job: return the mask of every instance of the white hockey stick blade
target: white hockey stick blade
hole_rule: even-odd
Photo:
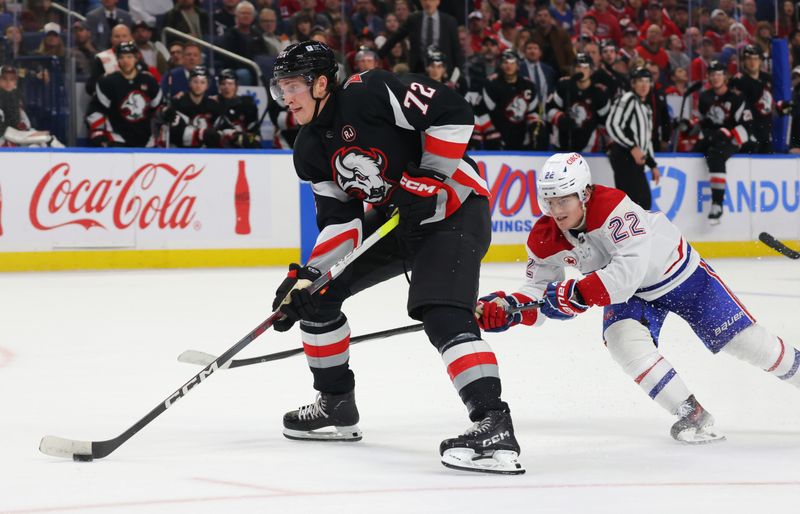
[[[43,453],[55,457],[72,459],[75,455],[92,456],[92,443],[89,441],[78,441],[49,435],[43,437],[38,448]]]
[[[726,436],[702,429],[697,430],[693,429],[687,429],[677,435],[676,440],[681,443],[693,445],[710,444],[722,442],[726,440]]]
[[[511,474],[513,475],[524,474],[526,470],[518,460],[518,454],[512,451],[504,450],[495,451],[490,455],[481,455],[474,452],[473,450],[465,448],[453,448],[445,451],[441,458],[442,464],[446,467],[459,470],[497,474]]]
[[[203,366],[207,366],[216,360],[219,357],[205,352],[194,350],[186,350],[178,356],[177,360],[180,362]],[[225,365],[220,367],[220,369],[224,369],[228,367],[232,361],[228,361]]]

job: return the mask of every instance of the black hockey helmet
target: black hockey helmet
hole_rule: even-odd
[[[708,73],[716,72],[720,71],[723,72],[725,71],[725,65],[721,62],[723,61],[716,60],[712,60],[709,64],[707,70]]]
[[[270,86],[272,97],[277,100],[282,100],[283,92],[278,86],[278,80],[293,77],[303,77],[310,86],[318,76],[327,76],[329,83],[329,91],[335,87],[338,68],[334,53],[326,44],[315,41],[305,41],[289,46],[277,56],[273,71],[273,76]]]
[[[220,83],[226,80],[232,80],[238,83],[238,78],[234,70],[229,68],[226,68],[219,72],[217,76],[217,82]]]
[[[196,77],[204,77],[208,80],[209,74],[207,68],[199,65],[194,67],[189,74],[189,80]]]
[[[509,49],[506,50],[501,53],[501,61],[512,61],[517,62],[518,58],[517,54],[513,51]]]
[[[580,52],[582,53],[577,53],[575,60],[575,66],[588,66],[592,67],[594,63],[590,55],[586,53]]]
[[[757,46],[752,44],[748,44],[743,48],[742,53],[743,58],[744,57],[752,56],[756,56],[762,59],[762,53]]]
[[[115,50],[115,54],[118,56],[124,54],[130,54],[134,55],[138,57],[139,53],[138,49],[133,41],[128,41],[126,42],[122,42],[118,44]]]
[[[636,80],[645,78],[652,81],[652,74],[649,69],[643,66],[641,66],[633,69],[630,73],[630,79],[632,82]]]
[[[447,61],[446,55],[436,45],[432,45],[427,48],[425,63],[426,67],[434,63],[440,63],[446,65]]]

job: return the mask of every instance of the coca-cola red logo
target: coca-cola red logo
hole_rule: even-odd
[[[196,168],[192,163],[181,170],[164,163],[146,163],[125,180],[104,178],[93,182],[88,178],[76,179],[71,178],[72,169],[69,163],[63,162],[52,167],[39,181],[31,199],[29,211],[30,220],[34,227],[40,230],[49,230],[70,225],[79,225],[87,229],[95,227],[106,229],[106,225],[100,221],[106,212],[111,212],[111,221],[116,229],[125,229],[135,224],[139,228],[144,229],[154,225],[161,229],[184,229],[190,226],[196,214],[194,208],[197,197],[186,193],[189,183],[200,175],[205,168]],[[154,187],[158,180],[168,180],[172,183],[163,195],[164,187]]]

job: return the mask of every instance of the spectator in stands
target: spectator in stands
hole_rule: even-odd
[[[135,24],[133,30],[133,40],[137,47],[141,55],[141,61],[149,68],[155,69],[159,74],[155,77],[158,82],[168,68],[167,60],[168,52],[160,41],[152,42],[153,29],[146,21],[140,21]]]
[[[11,25],[15,23],[14,15],[8,11],[5,0],[0,0],[0,32],[4,32],[6,28]]]
[[[213,11],[214,29],[214,35],[218,38],[224,36],[227,30],[232,28],[236,25],[235,20],[235,11],[237,6],[240,2],[240,0],[222,0],[220,7]]]
[[[353,73],[359,73],[371,70],[380,67],[377,53],[373,49],[366,47],[362,47],[355,55],[354,63],[355,63]]]
[[[4,30],[5,43],[2,54],[2,64],[8,63],[13,64],[16,58],[27,54],[22,43],[22,34],[20,28],[14,25],[10,25]]]
[[[745,27],[748,33],[751,37],[755,35],[757,21],[756,14],[757,8],[755,0],[743,0],[741,3],[741,7],[739,20]]]
[[[496,74],[499,63],[499,57],[501,53],[498,41],[494,37],[488,36],[484,38],[481,52],[473,55],[467,63],[467,70],[466,77],[469,89],[480,93],[485,85],[489,80],[493,79]]]
[[[575,24],[575,20],[572,8],[569,5],[566,0],[551,0],[548,8],[551,15],[555,22],[568,32],[572,32]],[[535,18],[535,11],[534,14],[530,19],[530,24],[533,25]]]
[[[115,50],[119,66],[119,70],[102,77],[98,83],[96,94],[90,105],[86,120],[89,130],[89,141],[92,146],[105,147],[153,147],[154,142],[152,122],[155,112],[161,106],[162,94],[158,83],[151,74],[139,70],[139,51],[134,42],[128,41],[118,45]]]
[[[197,38],[203,38],[208,32],[209,22],[208,13],[197,6],[195,0],[175,0],[175,7],[166,14],[164,23],[165,27],[169,27],[193,36]],[[167,33],[167,42],[171,41],[176,38]]]
[[[114,49],[122,42],[127,42],[132,40],[132,35],[129,27],[123,24],[119,24],[111,30],[111,39],[112,47],[102,51],[96,54],[91,67],[90,76],[86,84],[86,90],[89,95],[94,94],[96,85],[100,78],[105,75],[115,72],[119,69]]]
[[[530,27],[532,24],[535,17],[535,11],[537,3],[537,0],[521,0],[516,2],[515,15],[516,20],[521,26]]]
[[[715,9],[711,14],[711,27],[703,35],[713,40],[715,52],[720,52],[727,41],[728,31],[732,21],[724,11],[720,9]]]
[[[616,45],[621,45],[622,34],[617,17],[608,10],[608,0],[594,0],[593,7],[586,14],[595,17],[597,24],[595,35],[601,41],[609,39],[613,41]],[[651,0],[649,4],[657,3],[657,0]]]
[[[329,19],[324,15],[316,11],[317,4],[316,0],[299,0],[301,9],[292,15],[290,22],[290,26],[295,26],[299,17],[306,17],[309,19],[310,25],[307,36],[309,35],[314,26],[320,26],[325,28],[329,28]],[[303,41],[308,40],[308,36],[303,39],[298,40]]]
[[[647,4],[646,19],[640,28],[640,34],[643,38],[647,38],[647,32],[650,26],[655,25],[660,26],[663,38],[668,38],[673,35],[682,36],[680,29],[665,15],[662,5],[658,0],[652,0]]]
[[[699,28],[693,26],[686,29],[685,35],[683,40],[685,48],[685,52],[691,61],[700,55],[703,37]]]
[[[376,38],[376,44],[378,48],[382,47],[385,43],[387,39],[393,35],[399,30],[400,24],[395,14],[390,12],[384,18],[384,30]]]
[[[129,12],[117,7],[118,0],[101,0],[101,6],[89,12],[86,17],[86,24],[92,34],[94,46],[101,50],[108,49],[111,45],[111,30],[119,24],[123,24],[131,28],[133,27],[133,20]]]
[[[765,70],[763,71],[771,72],[771,53],[772,47],[771,43],[773,35],[773,24],[763,21],[757,22],[756,35],[754,39],[754,44],[761,48],[765,62]]]
[[[54,57],[59,58],[58,66],[63,69],[64,64],[63,59],[66,53],[64,43],[61,37],[61,28],[56,22],[50,22],[44,25],[43,31],[45,34],[38,48],[33,53],[34,56],[47,57]],[[45,73],[45,82],[49,81],[49,76]]]
[[[200,46],[196,43],[192,42],[188,42],[183,45],[183,51],[181,57],[181,67],[172,70],[161,79],[161,87],[163,92],[166,97],[174,97],[182,95],[189,91],[189,80],[191,72],[198,66],[201,66],[203,62],[203,55]],[[216,94],[216,87],[213,83],[209,88],[212,94]]]
[[[531,39],[532,30],[526,27],[522,27],[517,31],[514,43],[513,48],[519,59],[523,59],[525,54],[525,46],[527,42]]]
[[[715,54],[713,41],[709,38],[703,37],[701,46],[700,55],[692,61],[690,72],[690,81],[705,81],[707,78],[707,69],[709,64],[714,58]]]
[[[623,31],[623,42],[619,52],[620,56],[626,58],[630,61],[635,60],[639,55],[636,50],[639,44],[639,32],[635,26],[629,25]]]
[[[481,11],[475,10],[468,15],[468,22],[467,27],[469,35],[469,43],[473,53],[480,53],[483,45],[483,41],[485,37],[493,35],[490,29],[487,28],[485,24],[483,15]]]
[[[652,62],[658,65],[660,69],[664,73],[668,73],[669,63],[669,58],[663,46],[663,38],[661,26],[653,24],[647,30],[646,39],[640,43],[636,50],[638,55],[647,62]],[[660,79],[656,76],[656,84]]]
[[[182,56],[184,49],[184,44],[179,41],[175,41],[169,45],[169,51],[168,70],[171,71],[178,68],[182,67]]]
[[[324,9],[321,14],[323,14],[328,20],[330,28],[332,26],[335,18],[341,18],[342,12],[342,0],[324,0]]]
[[[91,67],[94,57],[98,52],[92,41],[91,34],[84,21],[75,21],[72,26],[73,32],[73,47],[69,49],[69,57],[75,61],[75,72],[79,75],[87,75],[91,72]]]
[[[366,29],[377,35],[384,31],[384,22],[378,12],[376,0],[355,0],[355,11],[350,19],[353,26],[353,30],[358,33]],[[311,2],[314,0],[305,0]]]
[[[499,5],[498,12],[498,20],[492,25],[491,29],[502,45],[506,49],[510,49],[514,50],[514,45],[516,38],[516,34],[522,26],[516,20],[516,9],[514,3],[508,1],[504,1]]]
[[[800,30],[795,30],[789,35],[790,53],[790,61],[793,66],[800,66]]]
[[[425,58],[428,46],[436,46],[445,56],[449,65],[448,72],[452,73],[453,65],[463,69],[464,65],[464,60],[458,40],[458,22],[450,15],[438,10],[440,0],[421,0],[423,10],[409,15],[408,20],[399,29],[395,35],[391,37],[379,52],[379,56],[384,57],[397,42],[408,37],[410,44],[409,60],[411,71],[415,73],[424,73],[425,67]]]
[[[568,34],[563,27],[556,25],[547,6],[541,6],[537,8],[535,21],[536,25],[532,37],[539,45],[542,51],[542,60],[558,71],[560,75],[569,76],[575,56],[572,43]]]
[[[403,41],[399,41],[390,51],[383,62],[383,69],[393,70],[395,66],[402,64],[408,67],[408,48]]]
[[[18,88],[18,76],[16,68],[7,65],[0,67],[0,146],[55,147],[61,148],[65,146],[47,131],[38,131],[30,127],[31,123],[24,109],[24,104],[21,93]]]
[[[407,22],[407,20],[411,13],[411,11],[408,0],[395,0],[394,7],[394,14],[396,15],[401,26]]]
[[[261,39],[261,46],[259,51],[261,55],[265,55],[270,57],[274,57],[288,46],[288,38],[282,37],[276,33],[277,27],[277,15],[276,11],[270,8],[263,8],[259,14],[258,23],[260,31],[259,35]]]
[[[580,25],[572,40],[576,53],[583,53],[582,44],[587,41],[596,41],[595,35],[597,28],[597,19],[592,15],[587,13],[581,20]]]
[[[46,23],[50,22],[54,22],[60,25],[63,23],[63,16],[59,11],[52,7],[52,0],[26,0],[26,7],[22,12],[20,16],[20,23],[23,32],[37,32],[41,31]]]
[[[688,69],[691,63],[691,62],[688,56],[684,51],[683,44],[680,37],[676,35],[671,35],[668,40],[667,52],[671,69],[681,68]]]
[[[797,29],[797,20],[795,12],[796,8],[794,2],[791,0],[783,0],[779,5],[778,17],[777,36],[779,38],[787,38],[791,31]]]
[[[313,28],[312,21],[312,17],[305,13],[299,12],[296,16],[292,18],[292,32],[290,37],[290,41],[292,44],[304,41],[309,40],[312,28]]]
[[[672,17],[672,21],[680,33],[685,34],[690,25],[689,24],[689,13],[687,5],[683,3],[678,3],[675,8]]]
[[[351,52],[355,49],[355,38],[352,32],[349,24],[346,19],[339,17],[333,17],[332,35],[329,41],[331,47],[337,55],[337,59],[341,62],[341,57]]]
[[[151,27],[155,27],[159,28],[157,22],[157,17],[164,15],[173,8],[173,0],[128,0],[128,9],[133,18],[137,20],[142,20],[148,23]]]
[[[730,25],[726,45],[732,46],[734,49],[739,50],[745,46],[751,44],[750,37],[744,25],[737,22]]]
[[[255,8],[251,2],[244,0],[235,7],[235,26],[226,31],[220,46],[237,55],[254,61],[256,55],[266,51],[259,33],[256,30],[253,24],[255,20]],[[247,85],[254,85],[258,78],[253,76],[253,70],[244,66],[241,62],[229,58],[225,58],[226,67],[235,70],[240,84]]]

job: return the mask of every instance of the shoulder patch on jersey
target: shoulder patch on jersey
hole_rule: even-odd
[[[600,185],[595,185],[590,199],[586,206],[586,231],[589,232],[603,226],[610,213],[626,198],[626,194],[620,190]]]
[[[529,235],[527,242],[527,246],[536,257],[540,259],[545,259],[562,251],[571,250],[573,247],[555,223],[552,217],[548,216],[542,216],[535,224]]]
[[[349,85],[354,84],[358,84],[363,83],[362,75],[367,72],[363,72],[361,73],[355,74],[348,78],[344,85],[343,84],[343,89],[346,89]]]

